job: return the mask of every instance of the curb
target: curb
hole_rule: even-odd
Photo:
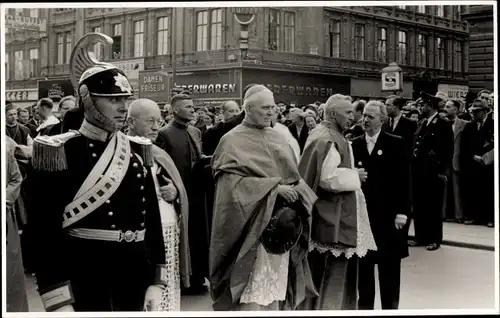
[[[480,250],[489,251],[495,251],[495,247],[493,246],[480,244],[463,242],[455,241],[443,240],[441,245],[445,245],[450,246],[465,248]],[[407,239],[414,239],[414,236],[409,235]]]

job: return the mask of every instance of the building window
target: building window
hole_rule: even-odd
[[[406,32],[402,31],[398,31],[398,63],[401,64],[408,64],[407,61],[407,36]]]
[[[425,14],[426,12],[426,6],[424,5],[421,5],[417,6],[417,11],[420,13]]]
[[[70,63],[70,59],[72,50],[72,36],[71,32],[67,32],[65,37],[66,39],[66,44],[65,42],[66,50],[66,63],[68,64]]]
[[[295,13],[293,12],[285,12],[284,15],[284,51],[287,52],[294,52],[295,50]]]
[[[15,77],[14,75],[15,80],[20,80],[24,79],[24,70],[23,51],[15,51]]]
[[[329,24],[330,49],[330,57],[340,58],[340,21],[331,21]]]
[[[39,16],[39,10],[37,9],[30,9],[30,17],[34,18],[38,18]]]
[[[436,63],[436,68],[440,69],[444,69],[445,63],[445,41],[443,38],[439,37],[436,40],[436,46],[438,53],[436,57],[437,58]]]
[[[162,17],[157,19],[157,55],[164,55],[169,53],[169,21],[170,21],[169,17]]]
[[[57,36],[57,64],[64,64],[65,60],[64,49],[64,33],[58,33]]]
[[[271,50],[279,50],[280,48],[280,11],[275,9],[269,9],[269,25],[268,44],[268,48]]]
[[[135,21],[134,24],[134,57],[142,57],[144,54],[144,22],[145,21],[141,20],[139,21]]]
[[[196,40],[196,50],[199,51],[206,51],[208,48],[208,11],[202,11],[197,13],[197,17]]]
[[[417,61],[417,65],[421,67],[428,67],[427,60],[427,36],[425,35],[419,34],[418,37],[418,44]]]
[[[365,48],[364,44],[365,36],[365,26],[362,24],[355,24],[355,42],[354,55],[354,59],[360,60],[364,60],[365,54],[364,48]]]
[[[6,52],[5,57],[5,72],[6,76],[5,74],[7,80],[11,79],[10,78],[10,71],[9,56],[9,52]]]
[[[387,29],[385,28],[378,28],[377,37],[377,61],[380,62],[387,62],[386,53],[387,55]]]
[[[100,61],[102,57],[102,51],[103,47],[101,43],[96,43],[94,46],[94,54],[96,59]],[[101,28],[99,27],[94,27],[92,30],[92,32],[100,33],[101,32]]]
[[[112,40],[113,38],[112,51],[112,59],[115,60],[121,59],[121,49],[122,29],[122,24],[114,24],[113,27],[113,33]]]
[[[24,12],[24,9],[22,8],[16,8],[15,11],[15,15],[18,16],[22,16]]]
[[[210,22],[211,26],[211,50],[218,50],[222,48],[222,9],[216,9],[211,11],[211,18]]]
[[[441,5],[437,6],[437,8],[436,15],[440,17],[444,17],[444,6]]]
[[[29,52],[29,77],[32,78],[37,77],[38,75],[38,60],[39,58],[38,54],[39,52],[37,48],[33,49],[30,49]]]
[[[463,72],[463,64],[464,66],[463,60],[464,42],[460,41],[456,42],[456,51],[455,63],[454,68],[456,72]]]

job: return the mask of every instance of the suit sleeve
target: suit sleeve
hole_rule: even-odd
[[[173,153],[169,142],[168,141],[167,134],[164,130],[160,131],[157,137],[155,144],[160,148],[167,152],[169,154]]]
[[[6,155],[7,159],[7,176],[6,199],[6,203],[8,207],[12,207],[19,196],[22,182],[23,179],[18,165],[14,156],[13,152],[8,151]]]
[[[41,298],[45,308],[49,312],[74,302],[69,276],[69,264],[67,255],[69,251],[67,245],[67,237],[63,231],[62,224],[64,208],[71,200],[67,185],[70,180],[66,171],[51,172],[35,170],[30,173],[30,195],[31,211],[29,223],[29,227],[32,232],[33,242],[34,260],[34,269]]]
[[[399,200],[399,207],[397,213],[402,214],[407,216],[410,214],[412,197],[411,192],[411,177],[410,158],[408,153],[405,148],[407,147],[403,139],[397,139],[394,146],[395,152],[395,160],[396,158],[395,166],[397,170],[395,172],[396,178],[398,178],[397,183],[397,188],[400,194],[395,196],[396,199]]]

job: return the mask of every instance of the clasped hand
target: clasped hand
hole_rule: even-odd
[[[160,192],[161,196],[166,202],[170,202],[175,200],[176,199],[178,195],[178,191],[172,181],[164,176],[162,176],[162,177],[167,184],[164,186],[160,187]]]
[[[293,186],[287,185],[278,185],[277,192],[278,190],[278,195],[285,199],[288,203],[292,203],[298,200],[299,199],[299,195],[298,194],[293,188]]]
[[[361,182],[365,182],[367,180],[368,174],[364,168],[359,168],[355,170],[358,172],[359,178]]]

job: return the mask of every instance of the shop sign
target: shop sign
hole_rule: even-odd
[[[113,65],[114,65],[119,69],[123,71],[129,80],[138,80],[140,71],[144,71],[144,59],[134,59],[130,60],[127,60],[108,62]]]
[[[8,100],[12,102],[27,101],[33,101],[38,99],[37,93],[37,89],[26,89],[24,90],[10,90],[6,91],[6,95],[5,96],[6,100]]]
[[[389,66],[382,69],[381,74],[382,91],[399,91],[403,89],[403,74],[401,68],[394,62],[389,64]]]
[[[230,99],[239,98],[241,88],[239,84],[240,80],[240,70],[234,69],[201,71],[189,73],[189,75],[176,76],[176,82],[173,88],[180,90],[185,90],[189,91],[193,99]]]
[[[170,77],[167,73],[163,72],[139,72],[139,98],[147,98],[153,100],[157,102],[168,101],[170,98]]]
[[[468,92],[468,86],[461,85],[445,84],[439,84],[438,86],[438,90],[439,92],[443,92],[449,99],[453,99],[460,100],[465,99]]]
[[[38,80],[38,99],[45,98],[49,98],[56,102],[57,102],[62,98],[66,96],[71,95],[75,96],[75,92],[70,80],[68,79],[57,79],[53,80]]]

